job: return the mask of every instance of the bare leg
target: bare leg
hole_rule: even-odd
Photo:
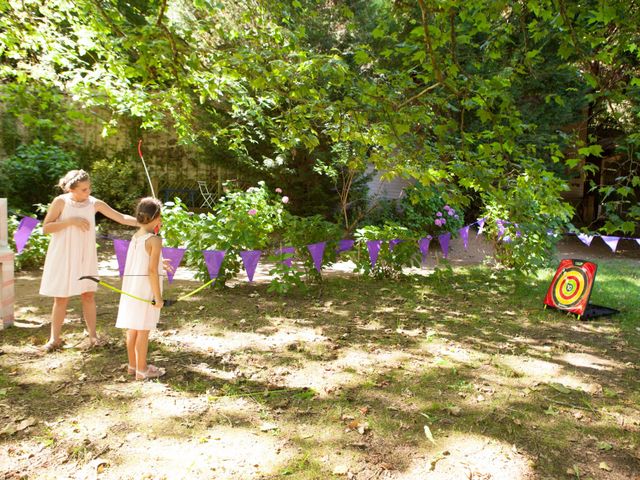
[[[83,315],[91,343],[97,342],[96,323],[96,309],[95,296],[94,292],[85,292],[81,294],[82,306]]]
[[[138,330],[136,339],[135,344],[136,364],[136,370],[140,372],[145,372],[147,369],[147,360],[148,344],[149,330]]]
[[[128,329],[126,336],[126,343],[128,358],[129,372],[133,367],[134,371],[137,367],[136,356],[136,343],[138,331],[136,330]]]
[[[65,318],[69,297],[55,297],[52,310],[51,325],[51,331],[49,343],[56,345],[60,344],[61,338],[60,339],[63,322]]]

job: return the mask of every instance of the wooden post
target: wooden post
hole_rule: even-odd
[[[0,198],[0,330],[13,324],[14,320],[14,252],[9,249],[8,240],[8,211],[6,198]]]

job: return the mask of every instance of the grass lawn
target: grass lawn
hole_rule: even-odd
[[[479,267],[437,271],[431,275],[379,281],[353,276],[331,276],[308,293],[281,297],[267,293],[267,285],[240,284],[223,292],[207,291],[163,311],[159,328],[152,338],[150,355],[154,363],[167,368],[167,375],[156,382],[136,382],[127,377],[122,333],[114,328],[118,295],[103,289],[98,294],[98,329],[112,338],[108,346],[87,352],[71,348],[43,357],[36,348],[48,339],[50,301],[38,296],[39,277],[25,273],[18,277],[17,326],[0,332],[0,478],[138,478],[335,479],[626,479],[640,479],[640,271],[637,260],[600,261],[592,302],[622,310],[617,316],[585,322],[541,306],[554,271],[541,271],[536,279]],[[82,340],[81,306],[76,298],[63,332],[69,346]],[[171,287],[175,295],[193,289],[197,283],[182,281]]]

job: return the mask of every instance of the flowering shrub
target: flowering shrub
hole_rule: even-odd
[[[435,237],[449,231],[453,237],[457,236],[458,230],[464,226],[464,216],[459,208],[455,208],[444,200],[442,190],[435,187],[427,187],[416,185],[406,190],[401,203],[401,224],[423,237],[429,234]]]

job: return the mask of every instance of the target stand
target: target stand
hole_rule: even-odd
[[[544,302],[545,309],[549,307],[577,315],[577,319],[588,320],[596,317],[613,315],[620,312],[615,309],[589,304],[589,299],[595,279],[597,268],[596,264],[588,261],[575,259],[563,259],[558,267],[547,293]]]

